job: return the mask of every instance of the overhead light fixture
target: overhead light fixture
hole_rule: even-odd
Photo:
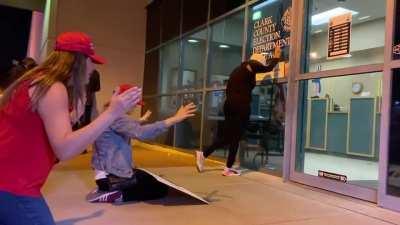
[[[264,2],[257,5],[252,8],[253,11],[255,11],[264,7],[278,1],[279,0],[268,0]]]
[[[324,31],[321,29],[317,29],[319,30],[314,31],[314,34],[320,33]]]
[[[318,56],[317,52],[311,52],[310,55],[311,58],[316,59]]]
[[[362,20],[368,19],[372,16],[364,16],[357,19]]]
[[[336,7],[336,8],[329,10],[323,12],[312,16],[312,25],[321,25],[327,23],[328,23],[330,18],[336,16],[351,12],[353,16],[354,15],[358,14],[358,12],[341,7]]]
[[[262,16],[262,12],[261,11],[257,11],[253,13],[252,18],[253,21],[260,19]]]
[[[198,43],[200,41],[193,39],[189,39],[188,42],[191,43]]]
[[[220,43],[219,48],[230,48],[230,46],[229,45],[221,44]]]

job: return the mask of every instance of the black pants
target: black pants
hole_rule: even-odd
[[[224,111],[225,119],[223,123],[222,129],[217,133],[217,137],[211,145],[203,150],[203,153],[206,158],[213,153],[216,149],[228,147],[229,151],[228,158],[226,163],[226,167],[231,168],[234,164],[240,141],[246,129],[249,119],[250,111],[250,107],[234,107],[226,103],[224,105]]]
[[[152,200],[161,198],[165,197],[168,193],[169,187],[166,185],[158,181],[152,176],[145,172],[139,169],[134,170],[134,175],[130,178],[123,178],[113,175],[108,175],[107,178],[96,180],[97,185],[101,191],[113,191],[118,190],[122,192],[124,202],[133,201],[139,201]]]

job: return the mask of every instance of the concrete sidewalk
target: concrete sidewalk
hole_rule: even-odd
[[[197,173],[193,166],[193,157],[190,155],[142,149],[135,149],[135,159],[140,166],[159,174],[176,183],[211,201],[211,205],[205,205],[181,196],[173,196],[157,201],[143,202],[120,205],[102,204],[91,204],[84,201],[85,195],[95,187],[93,180],[93,174],[89,167],[90,154],[84,155],[66,164],[58,165],[51,175],[45,187],[44,193],[56,220],[58,225],[112,225],[126,225],[131,224],[150,225],[220,225],[266,225],[270,224],[291,225],[339,225],[400,224],[400,214],[395,212],[379,208],[374,204],[355,199],[292,183],[283,183],[280,178],[267,175],[256,172],[249,172],[239,177],[221,177],[221,166],[216,163],[208,163],[207,171],[201,174]]]

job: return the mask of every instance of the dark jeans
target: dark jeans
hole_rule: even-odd
[[[19,196],[6,192],[0,191],[0,225],[55,225],[55,223],[51,213],[43,197],[33,197]]]
[[[203,150],[203,153],[206,158],[213,153],[216,149],[220,148],[224,148],[228,146],[229,152],[227,161],[226,166],[231,169],[235,161],[236,156],[240,140],[244,133],[246,129],[249,119],[250,109],[246,107],[240,110],[225,103],[224,108],[225,121],[224,121],[222,129],[218,132],[217,137],[211,145]]]
[[[131,178],[124,178],[118,177],[114,175],[110,175],[105,179],[101,179],[96,181],[100,191],[113,191],[118,190],[122,192],[124,202],[133,201],[139,201],[152,200],[161,198],[165,197],[168,193],[169,187],[166,185],[158,181],[152,176],[145,172],[137,168]]]

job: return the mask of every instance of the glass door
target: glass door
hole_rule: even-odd
[[[386,13],[386,1],[362,0],[333,1],[329,0],[304,0],[299,3],[299,10],[304,10],[306,16],[303,21],[298,24],[299,28],[303,28],[296,37],[301,49],[300,65],[301,73],[296,75],[295,86],[297,91],[295,95],[296,101],[294,113],[295,131],[292,140],[296,140],[296,144],[291,147],[292,152],[291,163],[290,179],[302,183],[370,201],[377,202],[377,192],[379,185],[379,167],[382,97],[382,85],[384,66],[385,25]]]

